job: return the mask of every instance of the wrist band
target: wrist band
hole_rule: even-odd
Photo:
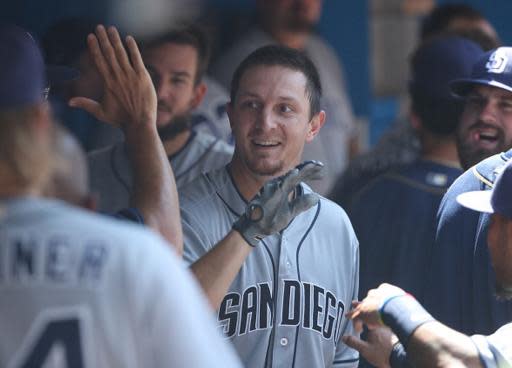
[[[238,232],[251,247],[256,247],[259,243],[261,239],[256,238],[256,237],[252,238],[248,236],[247,235],[245,230],[247,229],[247,219],[244,214],[243,216],[238,219],[232,226],[232,229]]]
[[[385,301],[379,310],[379,313],[382,320],[397,336],[404,346],[407,347],[409,339],[413,332],[420,326],[427,322],[435,320],[421,305],[412,295],[408,294],[394,296]]]

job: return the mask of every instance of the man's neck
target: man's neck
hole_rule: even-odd
[[[455,140],[451,138],[441,138],[431,135],[422,137],[422,149],[421,158],[427,160],[454,167],[460,167],[459,157],[457,151],[456,147]]]
[[[301,32],[296,31],[292,31],[285,29],[269,28],[265,30],[280,44],[294,49],[303,50],[306,46],[306,44],[310,36],[310,32],[305,31]]]
[[[191,134],[192,134],[190,130],[187,130],[180,133],[175,136],[164,141],[163,144],[167,156],[171,156],[178,152],[179,151],[185,146],[189,139]]]
[[[246,201],[250,201],[260,190],[266,182],[278,176],[282,175],[289,170],[285,170],[272,176],[267,176],[257,175],[247,168],[245,164],[236,158],[236,152],[235,155],[229,166],[230,173],[239,192]]]

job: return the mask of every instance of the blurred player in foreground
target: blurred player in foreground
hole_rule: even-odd
[[[12,26],[0,26],[0,330],[9,332],[0,336],[0,367],[161,367],[239,367],[238,361],[231,349],[218,335],[206,304],[195,283],[166,243],[159,237],[138,227],[107,219],[57,201],[42,198],[42,191],[52,172],[54,127],[48,103],[44,101],[43,91],[45,87],[43,59],[32,37],[20,28]],[[98,26],[96,36],[90,34],[88,42],[108,89],[100,103],[88,102],[106,122],[136,121],[139,134],[155,134],[156,99],[149,75],[145,69],[133,37],[127,37],[128,55],[123,46],[116,30]]]

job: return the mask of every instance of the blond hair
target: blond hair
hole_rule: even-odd
[[[49,108],[41,104],[32,106],[0,111],[0,183],[10,185],[20,192],[42,188],[46,183],[51,172],[53,157],[53,152],[50,139],[42,134],[42,129],[37,129],[37,120],[50,113],[43,110]]]

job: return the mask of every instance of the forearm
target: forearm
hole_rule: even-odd
[[[191,269],[206,295],[214,311],[218,309],[231,284],[238,273],[245,260],[253,249],[243,238],[237,231],[232,231],[212,249],[192,265]]]
[[[155,126],[150,124],[128,124],[124,129],[126,139],[128,154],[134,174],[134,189],[130,203],[141,212],[147,225],[157,231],[174,246],[178,254],[182,254],[183,242],[178,195],[173,172]]]
[[[436,321],[432,321],[424,324],[416,329],[411,337],[407,350],[409,359],[415,367],[482,367],[477,349],[469,337],[454,330]]]

